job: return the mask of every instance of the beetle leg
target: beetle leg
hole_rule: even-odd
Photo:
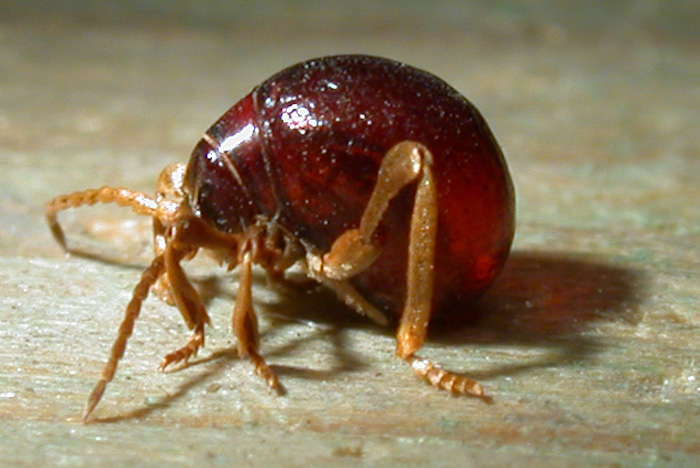
[[[438,365],[427,359],[411,354],[405,360],[410,364],[416,376],[431,384],[436,388],[440,390],[444,390],[454,394],[467,395],[472,395],[490,403],[493,400],[489,396],[484,394],[483,388],[479,382],[461,375],[445,370]]]
[[[329,252],[322,256],[321,264],[317,268],[322,276],[336,280],[342,280],[351,278],[372,264],[380,254],[380,248],[373,243],[373,236],[391,200],[405,187],[422,175],[420,184],[428,184],[434,196],[434,184],[429,166],[432,162],[432,156],[426,147],[416,142],[404,141],[392,147],[383,158],[377,177],[377,181],[361,219],[359,227],[345,232],[335,241]],[[432,206],[427,201],[421,209],[428,209]],[[416,203],[420,201],[416,194]],[[435,211],[436,204],[431,208]]]
[[[187,363],[190,357],[195,356],[200,348],[205,344],[204,323],[197,323],[192,334],[184,346],[174,351],[169,353],[164,357],[159,366],[159,371],[164,371],[170,364],[182,361]]]
[[[255,373],[261,377],[270,388],[278,392],[282,390],[276,375],[259,354],[259,342],[258,323],[252,302],[252,253],[250,249],[244,249],[240,263],[238,292],[232,320],[233,331],[237,339],[238,356],[250,358],[255,367]]]
[[[386,315],[375,307],[365,299],[348,280],[338,280],[329,278],[324,275],[323,260],[322,256],[309,251],[306,257],[307,270],[310,276],[336,293],[339,298],[347,305],[353,308],[359,315],[366,316],[375,322],[381,325],[388,325],[390,322]]]
[[[417,183],[413,209],[410,222],[409,243],[406,283],[406,298],[397,333],[396,355],[411,365],[415,374],[439,389],[461,394],[469,394],[485,398],[482,387],[478,382],[442,369],[430,361],[414,354],[425,342],[431,314],[435,249],[438,219],[437,191],[432,169],[433,158],[429,150],[418,142],[404,141],[392,147],[385,156],[378,172],[377,181],[361,219],[359,228],[347,231],[335,241],[330,251],[321,258],[311,258],[309,262],[311,269],[324,279],[326,284],[335,282],[350,285],[347,280],[372,264],[379,254],[379,248],[373,244],[373,236],[392,199],[407,185]]]
[[[188,253],[179,253],[177,259],[172,257],[173,251],[168,252],[168,239],[173,236],[168,234],[167,229],[163,224],[159,218],[153,218],[154,256],[164,254],[172,259],[169,268],[164,271],[153,286],[152,290],[160,299],[169,305],[179,307],[172,284],[173,281],[181,281],[185,278],[179,263],[183,259],[188,260],[194,257],[198,249],[193,248],[185,249]],[[185,320],[190,324],[193,319],[185,317]],[[186,307],[179,310],[189,310]],[[193,298],[192,294],[188,293]]]
[[[142,274],[140,281],[135,287],[133,291],[131,300],[127,306],[124,318],[119,329],[118,335],[113,344],[108,361],[103,368],[101,378],[93,388],[83,413],[83,420],[86,421],[100,400],[108,383],[113,379],[119,361],[123,356],[126,348],[127,342],[133,331],[134,324],[140,313],[141,306],[148,294],[149,289],[164,270],[165,266],[164,257],[161,255],[154,258],[150,265]]]
[[[168,279],[168,275],[164,272],[157,280],[152,289],[153,293],[161,300],[171,306],[175,306],[175,300],[171,292],[172,288]],[[166,229],[162,222],[157,218],[153,218],[153,243],[154,253],[156,256],[165,252],[166,244]]]
[[[432,157],[428,149],[416,142],[405,141],[394,145],[387,153],[383,159],[377,175],[377,181],[363,214],[358,228],[349,230],[342,234],[333,244],[330,251],[323,256],[323,275],[332,279],[347,279],[355,275],[371,265],[380,253],[379,248],[373,242],[373,236],[390,202],[398,193],[402,189],[417,179],[422,174],[430,173],[429,167]]]
[[[433,287],[434,255],[437,230],[437,193],[431,167],[432,157],[426,148],[414,148],[413,152],[422,151],[425,155],[421,165],[421,175],[417,185],[410,225],[406,285],[406,298],[397,335],[397,355],[403,359],[408,359],[425,341],[428,323],[430,318]]]
[[[484,394],[483,389],[478,382],[443,369],[429,360],[420,357],[414,354],[423,344],[426,338],[431,312],[431,305],[433,290],[435,246],[437,236],[438,212],[436,184],[432,172],[432,156],[426,147],[408,142],[405,147],[396,145],[397,151],[411,154],[405,154],[404,160],[413,162],[415,153],[422,153],[420,175],[418,182],[410,224],[406,287],[406,301],[401,315],[397,338],[396,355],[410,364],[415,374],[437,388],[458,394],[468,394],[490,400]]]
[[[210,319],[196,290],[187,278],[180,264],[181,259],[188,255],[188,251],[176,249],[171,245],[176,242],[172,242],[165,250],[164,256],[165,260],[165,275],[170,286],[170,294],[187,325],[189,329],[193,330],[193,334],[184,346],[166,355],[158,368],[163,371],[169,364],[187,360],[197,353],[198,349],[204,345],[204,325],[210,323]]]
[[[426,186],[424,192],[435,198],[435,190],[430,167],[433,158],[427,148],[417,142],[405,141],[393,146],[384,157],[378,172],[377,181],[361,219],[359,227],[345,232],[334,242],[329,252],[322,256],[311,253],[307,256],[307,265],[312,276],[336,291],[343,300],[361,313],[382,324],[388,323],[386,317],[363,298],[347,280],[356,275],[371,265],[380,253],[380,249],[373,241],[374,234],[391,200],[405,187],[420,177],[419,186]],[[434,221],[426,218],[420,230],[424,231],[423,239],[433,239],[432,243],[423,241],[421,246],[415,246],[414,251],[420,247],[428,249],[423,255],[427,255],[431,269],[434,246],[434,239],[436,228],[436,201],[424,200],[425,196],[417,194],[414,209],[414,218],[419,218],[418,213],[433,210],[427,216],[435,217]],[[429,317],[429,308],[432,291],[432,270],[429,270],[427,281],[421,291],[413,292],[412,297],[428,294],[427,298],[428,310],[417,312],[417,316],[427,312],[426,323]]]

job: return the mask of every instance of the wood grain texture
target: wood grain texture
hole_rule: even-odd
[[[136,12],[120,11],[112,17],[89,9],[51,10],[41,17],[15,5],[0,19],[0,139],[0,466],[70,465],[229,466],[235,464],[301,466],[696,466],[700,461],[700,291],[700,219],[697,36],[691,37],[692,2],[676,1],[671,9],[621,2],[610,11],[552,13],[545,5],[519,10],[507,2],[423,11],[419,1],[392,17],[392,6],[380,6],[378,22],[367,5],[343,19],[326,7],[298,32],[304,14],[267,18],[263,29],[258,9],[227,26],[206,27],[184,14],[119,22]],[[140,271],[149,261],[149,224],[113,206],[61,213],[69,244],[117,261],[65,257],[51,239],[43,220],[43,203],[57,194],[110,183],[151,192],[161,167],[186,158],[202,131],[252,86],[284,66],[312,56],[351,51],[391,56],[436,73],[472,99],[485,115],[507,155],[518,194],[518,228],[513,254],[494,288],[476,305],[477,319],[431,329],[425,356],[480,380],[495,404],[441,394],[413,377],[411,370],[393,355],[393,333],[352,315],[328,293],[276,290],[257,277],[253,298],[261,316],[262,351],[288,391],[283,398],[269,393],[248,362],[237,358],[230,323],[237,277],[203,261],[189,267],[204,294],[212,320],[206,348],[188,368],[161,374],[156,369],[163,355],[182,345],[188,336],[177,311],[149,297],[116,377],[95,413],[99,424],[81,425],[80,412],[99,374]]]

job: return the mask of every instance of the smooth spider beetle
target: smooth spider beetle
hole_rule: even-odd
[[[468,100],[436,76],[395,61],[370,56],[350,55],[325,57],[294,65],[265,80],[223,115],[199,140],[187,165],[175,164],[165,168],[158,180],[156,197],[123,188],[106,187],[58,196],[46,205],[46,216],[53,235],[65,249],[66,243],[56,215],[64,209],[97,203],[116,203],[153,218],[155,256],[136,286],[102,375],[89,397],[82,419],[87,420],[113,377],[145,298],[152,287],[168,302],[175,305],[193,333],[184,346],[166,355],[159,368],[191,358],[204,343],[204,327],[210,320],[200,298],[181,267],[181,261],[192,258],[200,249],[207,249],[230,268],[239,267],[239,284],[232,323],[239,355],[248,357],[269,387],[280,390],[278,378],[260,354],[256,315],[251,302],[252,264],[257,264],[278,280],[292,264],[301,264],[308,276],[335,291],[346,304],[381,325],[398,318],[396,355],[410,364],[415,374],[442,390],[489,399],[478,382],[445,370],[414,353],[424,344],[430,319],[440,314],[468,314],[469,304],[491,284],[507,259],[514,232],[514,190],[503,155],[484,119]]]

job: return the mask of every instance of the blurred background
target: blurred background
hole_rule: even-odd
[[[688,163],[696,171],[698,79],[698,5],[692,1],[621,1],[615,2],[519,1],[382,1],[329,2],[325,1],[152,1],[92,2],[60,1],[0,2],[1,39],[0,44],[0,138],[6,155],[16,152],[56,161],[60,155],[93,174],[111,173],[109,183],[126,182],[120,174],[127,171],[139,188],[151,187],[154,174],[168,161],[185,160],[204,129],[255,85],[282,68],[311,57],[342,53],[366,53],[391,57],[438,74],[480,107],[506,151],[520,191],[519,219],[594,228],[615,221],[632,227],[678,223],[678,210],[692,209],[689,203],[679,207],[666,191],[649,196],[658,184],[692,183]],[[618,210],[620,199],[647,204],[643,210]],[[79,186],[76,176],[63,177],[53,191]],[[114,155],[106,166],[97,155],[108,151]],[[542,184],[542,177],[555,177],[556,184]]]

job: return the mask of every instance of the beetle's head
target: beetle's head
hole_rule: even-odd
[[[168,233],[168,228],[180,217],[185,213],[190,213],[183,188],[185,171],[186,167],[183,163],[174,163],[165,167],[160,174],[157,181],[155,202],[157,206],[154,218],[154,243],[157,251],[161,251],[165,249],[167,243]]]
[[[183,187],[184,183],[186,166],[182,163],[175,163],[166,166],[160,174],[157,181],[156,194],[156,201],[158,204],[158,211],[163,213],[165,221],[170,213],[174,214],[179,212],[183,209],[180,208],[186,196]]]

